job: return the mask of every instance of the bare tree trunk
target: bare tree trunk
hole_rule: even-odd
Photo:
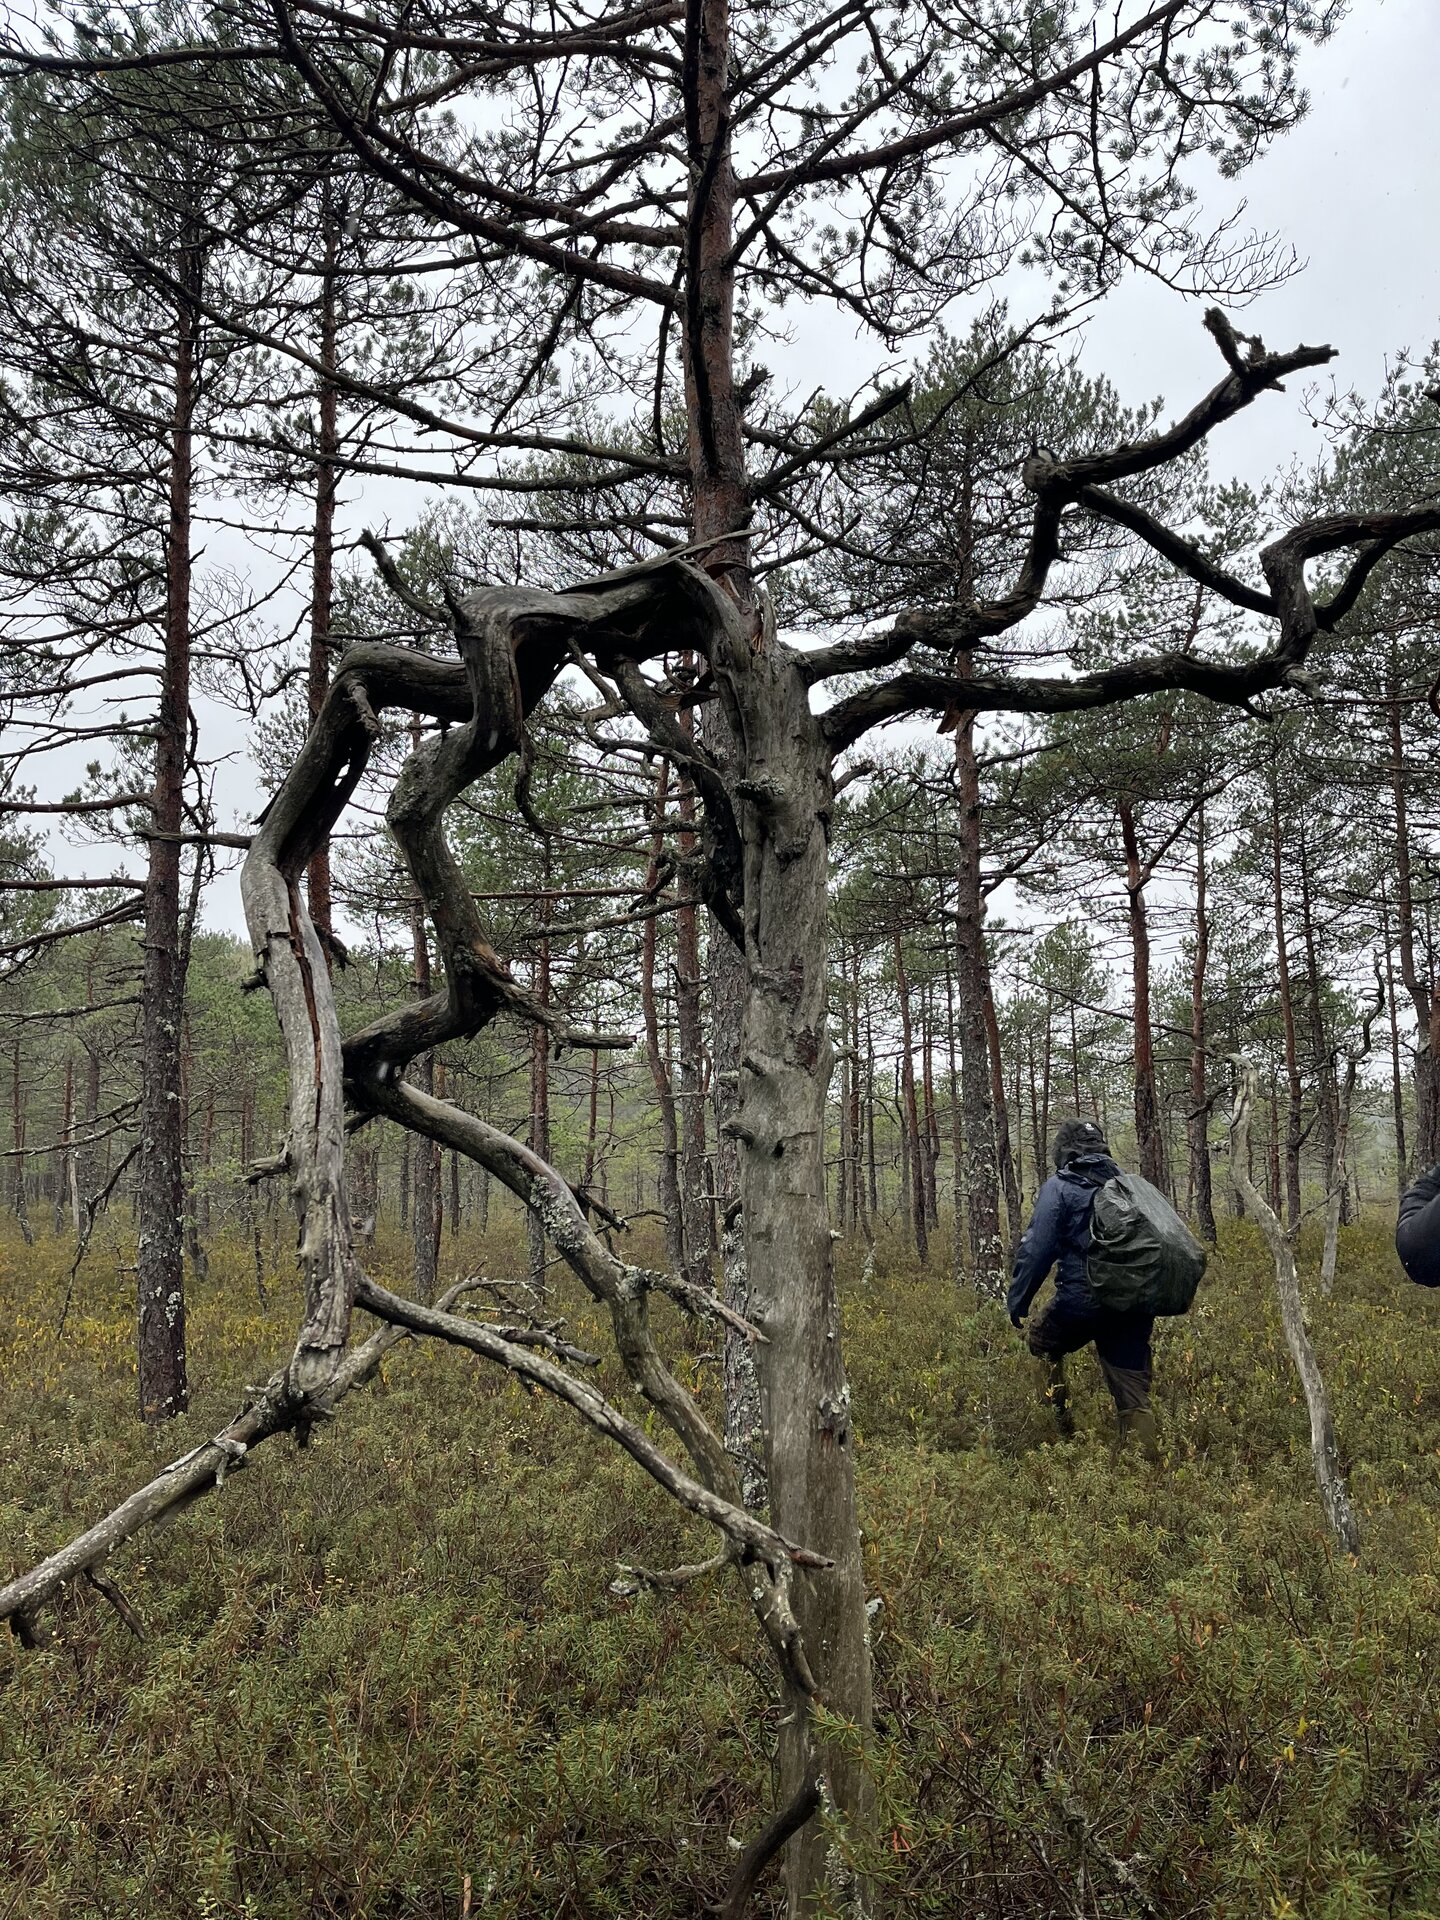
[[[698,851],[697,835],[681,831],[679,838],[681,865],[679,885],[686,902],[676,912],[676,1031],[678,1055],[679,1182],[684,1244],[682,1275],[694,1285],[708,1285],[711,1251],[711,1205],[707,1189],[707,1136],[704,1093],[704,1038],[701,997],[702,984],[698,906],[687,862]],[[693,821],[696,816],[695,792],[689,780],[679,782],[678,803],[682,821]],[[693,716],[687,711],[682,720],[682,728],[693,737]]]
[[[75,1189],[73,1135],[74,1125],[74,1059],[67,1057],[64,1074],[60,1136],[58,1144],[53,1212],[53,1232],[57,1237],[64,1232],[67,1200],[73,1199]],[[74,1231],[78,1235],[78,1208]]]
[[[657,1104],[661,1133],[661,1154],[658,1172],[659,1208],[662,1215],[667,1261],[674,1272],[682,1271],[684,1259],[684,1232],[679,1189],[679,1142],[675,1101],[670,1072],[662,1052],[656,988],[658,940],[658,915],[648,915],[642,925],[640,992],[647,1061]],[[662,761],[657,769],[654,799],[654,822],[643,888],[648,898],[658,887],[663,841],[662,825],[668,789],[669,765]]]
[[[1309,1334],[1295,1266],[1295,1228],[1287,1232],[1251,1180],[1248,1171],[1250,1121],[1255,1097],[1255,1071],[1247,1061],[1237,1061],[1237,1091],[1231,1131],[1231,1175],[1260,1225],[1274,1262],[1284,1332],[1305,1398],[1309,1416],[1312,1461],[1327,1519],[1341,1549],[1352,1556],[1359,1552],[1359,1529],[1340,1467],[1333,1420],[1325,1385]]]
[[[185,1411],[188,1405],[182,1230],[184,1214],[181,1053],[185,982],[181,926],[181,850],[189,711],[192,475],[197,329],[193,299],[198,290],[199,255],[192,245],[183,256],[181,275],[188,294],[178,302],[175,320],[175,384],[171,419],[164,656],[155,735],[154,833],[149,842],[144,907],[145,938],[141,994],[142,1081],[137,1189],[138,1401],[142,1419],[155,1424]]]
[[[1309,833],[1303,813],[1297,827],[1302,942],[1306,960],[1306,997],[1310,1050],[1316,1086],[1318,1132],[1323,1186],[1328,1197],[1336,1189],[1337,1143],[1337,1095],[1333,1065],[1324,1030],[1321,980],[1315,929],[1311,881]],[[1344,1203],[1342,1178],[1342,1221]]]
[[[1284,1038],[1288,1099],[1284,1168],[1287,1227],[1294,1231],[1301,1217],[1300,1154],[1302,1135],[1302,1094],[1285,920],[1277,742],[1272,748],[1271,769],[1272,878],[1277,954],[1277,977]]]
[[[1126,872],[1127,915],[1132,954],[1134,1063],[1134,1111],[1140,1175],[1164,1192],[1167,1186],[1154,1056],[1150,974],[1151,962],[1149,929],[1145,893],[1146,877],[1142,866],[1133,807],[1124,801],[1118,807]]]
[[[965,1192],[972,1279],[978,1293],[998,1299],[1004,1290],[995,1125],[991,1086],[990,1049],[985,1012],[988,973],[983,932],[984,904],[981,883],[981,803],[978,762],[974,742],[975,714],[962,714],[955,729],[955,751],[959,777],[960,805],[957,865],[956,935],[956,981],[959,1016],[963,1126],[966,1147]],[[971,657],[967,651],[957,658],[956,671],[963,676],[971,672]]]
[[[864,1183],[864,1131],[865,1099],[861,1081],[860,1045],[861,1041],[861,957],[858,939],[854,945],[852,988],[850,999],[850,1033],[851,1077],[850,1084],[852,1163],[851,1182],[854,1207],[854,1222],[868,1239],[873,1237]]]
[[[1389,1015],[1389,1033],[1391,1068],[1392,1109],[1396,1156],[1395,1161],[1397,1195],[1403,1195],[1409,1185],[1406,1131],[1392,942],[1388,896],[1384,873],[1380,877],[1380,897],[1385,989]]]
[[[924,1145],[923,1164],[923,1187],[927,1228],[935,1229],[939,1226],[936,1177],[939,1155],[939,1138],[934,1095],[932,1050],[933,1042],[932,1016],[933,1012],[931,987],[927,985],[922,1000],[921,1058],[922,1062],[921,1101],[921,1119]]]
[[[961,1090],[957,1044],[954,972],[952,957],[947,951],[945,965],[947,1021],[947,1063],[952,1173],[952,1229],[951,1274],[957,1285],[963,1279],[965,1270],[964,1237],[964,1193],[966,1176],[961,1101]]]
[[[1208,1139],[1209,1110],[1207,1088],[1206,980],[1210,937],[1207,890],[1206,817],[1203,801],[1197,815],[1194,945],[1191,975],[1191,1056],[1189,1132],[1190,1182],[1195,1215],[1202,1238],[1213,1246],[1217,1242]]]
[[[898,932],[892,937],[901,1028],[901,1053],[899,1061],[902,1139],[906,1148],[907,1194],[910,1223],[921,1265],[928,1262],[928,1235],[923,1146],[921,1138],[915,1083],[909,982],[904,960],[902,936]]]
[[[795,1605],[825,1705],[867,1734],[872,1724],[870,1657],[854,1480],[850,1392],[844,1369],[825,1195],[824,1137],[831,1055],[826,1016],[827,830],[833,788],[829,749],[809,706],[797,659],[731,639],[727,692],[744,714],[745,761],[743,814],[748,977],[737,1129],[750,1299],[767,1340],[758,1350],[765,1418],[771,1518],[777,1529],[794,1525],[836,1564],[823,1578],[797,1582]],[[852,1753],[826,1744],[810,1720],[810,1702],[792,1689],[780,1735],[781,1800],[793,1801],[818,1761],[822,1800],[848,1821],[869,1820],[872,1794],[866,1770]],[[792,1914],[868,1912],[870,1902],[821,1824],[812,1820],[789,1845],[786,1873]]]
[[[837,1023],[843,1042],[840,1054],[840,1084],[838,1104],[839,1136],[836,1164],[836,1201],[835,1214],[841,1234],[847,1234],[854,1225],[850,1182],[853,1151],[852,1136],[851,1095],[855,1080],[855,1061],[849,1042],[851,1016],[848,966],[842,937],[839,943],[838,971],[842,987]]]
[[[339,286],[337,267],[339,235],[335,209],[331,205],[331,185],[324,182],[324,256],[319,288],[320,314],[317,460],[312,545],[312,590],[307,682],[308,703],[312,721],[320,714],[329,684],[334,570],[334,530],[337,498],[338,396],[336,383]],[[333,957],[333,905],[329,841],[327,836],[312,856],[306,869],[308,910],[329,966]]]
[[[412,1280],[414,1296],[424,1304],[435,1300],[438,1284],[439,1236],[437,1230],[437,1205],[440,1193],[440,1149],[433,1140],[417,1137],[413,1143],[406,1141],[406,1153],[413,1151],[414,1161],[411,1197],[413,1261]],[[428,927],[423,903],[417,895],[412,901],[411,914],[414,996],[419,1001],[428,1000],[433,990]],[[414,1061],[410,1082],[426,1095],[436,1092],[436,1064],[433,1052],[426,1051]],[[420,733],[418,722],[412,727],[412,745],[419,747]]]
[[[263,1313],[268,1304],[266,1288],[260,1217],[256,1202],[256,1192],[254,1183],[246,1179],[244,1186],[246,1224],[252,1250],[257,1298]],[[254,1157],[254,1113],[255,1097],[253,1088],[247,1085],[242,1098],[240,1132],[240,1161],[243,1169],[248,1169]]]
[[[76,1237],[87,1240],[93,1227],[93,1212],[104,1184],[101,1152],[96,1136],[98,1132],[101,1092],[101,1060],[99,1046],[85,1041],[86,1054],[81,1123],[82,1144],[77,1155],[77,1172],[80,1212]],[[87,1001],[93,1001],[93,994],[87,984]]]
[[[1332,1292],[1337,1268],[1339,1231],[1345,1220],[1345,1205],[1348,1176],[1347,1160],[1354,1094],[1360,1068],[1371,1051],[1373,1026],[1384,1007],[1386,988],[1377,966],[1377,1001],[1364,1017],[1359,1044],[1347,1050],[1345,1072],[1337,1088],[1335,1153],[1327,1196],[1325,1232],[1320,1279],[1321,1293],[1328,1296]]]
[[[1416,1096],[1414,1162],[1420,1168],[1440,1161],[1440,996],[1428,971],[1423,975],[1417,963],[1412,859],[1409,833],[1407,780],[1399,690],[1392,658],[1388,688],[1396,873],[1396,917],[1402,981],[1411,1000],[1417,1024],[1415,1071]]]
[[[528,1144],[548,1165],[551,1158],[551,1124],[549,1090],[549,1030],[537,1023],[531,1029],[530,1062],[530,1116]],[[551,959],[548,926],[551,915],[551,870],[549,839],[544,842],[540,912],[542,930],[538,946],[532,991],[538,1005],[549,1008],[551,998]],[[545,1293],[546,1251],[545,1229],[537,1210],[527,1209],[526,1224],[530,1284],[537,1296]]]
[[[999,1174],[1006,1205],[1007,1219],[1011,1248],[1017,1246],[1023,1230],[1022,1210],[1011,1142],[1009,1110],[1005,1092],[1001,1038],[990,972],[987,962],[984,985],[984,1007],[991,1078],[991,1088]]]
[[[22,1083],[21,1042],[17,1031],[12,1048],[12,1145],[14,1150],[13,1165],[13,1208],[27,1247],[34,1244],[33,1231],[29,1220],[26,1193],[26,1157],[25,1153],[26,1119]]]

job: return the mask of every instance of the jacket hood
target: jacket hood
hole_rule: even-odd
[[[1089,1188],[1097,1188],[1108,1180],[1119,1176],[1121,1169],[1108,1153],[1090,1153],[1073,1159],[1057,1172],[1055,1178]]]

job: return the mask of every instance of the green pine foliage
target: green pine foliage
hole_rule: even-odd
[[[878,1677],[879,1872],[905,1916],[1304,1916],[1311,1920],[1419,1920],[1440,1911],[1440,1711],[1431,1670],[1440,1633],[1440,1400],[1430,1363],[1440,1303],[1400,1280],[1381,1222],[1345,1231],[1337,1293],[1312,1311],[1365,1539],[1361,1563],[1336,1562],[1313,1490],[1306,1424],[1258,1237],[1232,1223],[1193,1314],[1160,1330],[1156,1390],[1168,1459],[1159,1471],[1111,1454],[1108,1402],[1089,1358],[1075,1364],[1078,1439],[1054,1443],[1029,1360],[1000,1316],[886,1242],[867,1281],[861,1246],[841,1250]],[[710,1546],[628,1462],[553,1406],[453,1353],[407,1346],[303,1454],[279,1440],[222,1491],[123,1553],[111,1570],[150,1630],[140,1645],[93,1591],[71,1594],[46,1651],[0,1646],[0,1910],[11,1920],[100,1915],[172,1920],[456,1917],[469,1875],[473,1913],[509,1920],[700,1917],[770,1805],[774,1712],[767,1662],[744,1606],[727,1582],[630,1597],[609,1590],[617,1561],[665,1566]],[[272,1272],[268,1316],[258,1304],[248,1246],[224,1236],[191,1296],[195,1350],[206,1366],[191,1414],[156,1436],[133,1422],[129,1278],[91,1261],[57,1338],[69,1252],[47,1237],[0,1247],[0,1574],[27,1564],[218,1424],[281,1353],[296,1304]],[[680,1327],[674,1352],[715,1395],[703,1334]],[[487,1272],[518,1272],[524,1254],[513,1226],[485,1245]],[[373,1265],[393,1285],[408,1269],[403,1237],[382,1229]],[[572,1330],[604,1340],[572,1302]]]

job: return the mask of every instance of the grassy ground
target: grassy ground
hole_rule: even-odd
[[[1189,1317],[1162,1334],[1157,1398],[1170,1458],[1160,1471],[1111,1459],[1098,1373],[1080,1362],[1077,1441],[1053,1445],[1029,1364],[1002,1318],[884,1252],[871,1283],[843,1256],[880,1696],[881,1868],[891,1911],[916,1916],[1309,1916],[1313,1920],[1440,1916],[1440,1393],[1434,1361],[1438,1301],[1403,1283],[1380,1230],[1356,1229],[1345,1241],[1337,1293],[1312,1313],[1366,1537],[1359,1566],[1331,1556],[1311,1478],[1305,1426],[1258,1242],[1237,1231]],[[755,1631],[727,1585],[625,1601],[607,1592],[616,1558],[694,1557],[703,1542],[629,1466],[565,1415],[453,1353],[408,1348],[305,1455],[280,1440],[222,1492],[124,1553],[114,1569],[150,1630],[140,1646],[93,1595],[72,1600],[47,1651],[0,1644],[0,1920],[457,1916],[466,1874],[476,1915],[679,1919],[703,1914],[770,1796],[768,1673]],[[155,1438],[131,1419],[130,1312],[122,1281],[90,1268],[62,1339],[54,1331],[66,1281],[59,1245],[0,1245],[0,1576],[29,1562],[222,1420],[282,1351],[295,1304],[282,1288],[262,1315],[242,1248],[218,1248],[192,1314],[193,1415]]]

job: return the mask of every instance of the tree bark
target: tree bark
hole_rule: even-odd
[[[437,1209],[440,1196],[440,1150],[434,1141],[418,1137],[405,1145],[407,1152],[413,1151],[414,1159],[411,1193],[412,1247],[412,1284],[415,1297],[427,1305],[435,1299],[438,1283],[439,1233],[437,1227]],[[429,938],[424,905],[417,895],[411,902],[411,922],[414,998],[427,1001],[433,990]],[[435,1092],[435,1056],[428,1050],[415,1059],[411,1072],[412,1083],[427,1095]],[[418,722],[412,727],[412,744],[418,748],[420,733]]]
[[[537,1022],[530,1030],[530,1113],[528,1143],[534,1152],[548,1164],[551,1157],[551,1126],[549,1084],[550,1042],[548,1028]],[[542,857],[542,892],[539,905],[541,925],[532,989],[534,998],[542,1008],[551,1005],[551,958],[548,926],[551,915],[551,875],[550,842],[545,840]],[[544,1225],[536,1210],[527,1211],[527,1244],[530,1285],[538,1297],[545,1295],[546,1239]]]
[[[998,1299],[1005,1289],[1000,1223],[995,1118],[992,1102],[990,1048],[985,1012],[988,972],[983,933],[984,905],[981,883],[981,801],[978,764],[974,741],[975,714],[961,714],[954,731],[960,802],[957,865],[956,934],[955,948],[965,1164],[965,1194],[971,1274],[977,1293]],[[968,676],[972,666],[968,651],[957,660],[957,673]]]
[[[670,1073],[661,1045],[659,1010],[656,991],[659,918],[652,913],[642,922],[640,996],[647,1059],[660,1122],[661,1150],[658,1172],[659,1207],[662,1217],[668,1265],[680,1272],[684,1261],[684,1238],[679,1187],[679,1143],[675,1099]],[[643,890],[647,898],[657,890],[663,844],[662,826],[669,784],[668,763],[661,761],[657,770],[653,802],[654,820]]]
[[[1381,924],[1390,1049],[1392,1108],[1395,1145],[1396,1196],[1403,1196],[1409,1184],[1406,1128],[1394,970],[1394,959],[1387,887],[1383,871],[1380,877]]]
[[[312,721],[319,716],[329,686],[334,574],[334,541],[339,447],[337,371],[339,278],[337,270],[339,240],[329,181],[325,182],[323,226],[324,259],[320,280],[318,425],[313,528],[311,613],[306,692]],[[307,869],[307,904],[329,966],[333,957],[333,905],[329,837],[313,853]]]
[[[1214,1246],[1217,1242],[1208,1136],[1206,992],[1210,931],[1207,891],[1208,883],[1205,806],[1202,801],[1196,821],[1196,882],[1193,955],[1191,974],[1191,1056],[1189,1132],[1190,1181],[1194,1210],[1202,1239]]]
[[[1417,958],[1412,857],[1409,831],[1407,777],[1398,680],[1392,658],[1388,684],[1388,712],[1391,750],[1390,767],[1393,807],[1396,874],[1396,921],[1402,981],[1412,1002],[1418,1029],[1415,1063],[1415,1116],[1414,1163],[1422,1168],[1440,1160],[1440,998],[1428,967],[1423,973]]]
[[[183,1412],[188,1405],[182,1230],[184,1215],[181,1056],[185,979],[181,926],[181,852],[189,711],[192,487],[197,335],[198,249],[185,249],[180,276],[192,297],[179,300],[175,316],[175,375],[170,432],[169,505],[165,555],[166,593],[164,655],[155,734],[154,833],[150,840],[144,902],[144,955],[141,991],[142,1080],[137,1190],[138,1400],[142,1418],[153,1425]]]
[[[1272,749],[1271,770],[1272,880],[1277,957],[1277,979],[1283,1030],[1288,1097],[1284,1163],[1286,1226],[1293,1231],[1301,1218],[1300,1153],[1302,1138],[1302,1089],[1298,1060],[1294,1006],[1286,933],[1277,742]]]
[[[1307,1327],[1295,1264],[1294,1228],[1287,1232],[1251,1180],[1248,1170],[1250,1124],[1256,1076],[1248,1062],[1240,1061],[1231,1136],[1231,1175],[1260,1226],[1274,1261],[1284,1333],[1303,1391],[1309,1417],[1312,1461],[1327,1519],[1341,1549],[1354,1556],[1359,1550],[1359,1528],[1340,1466],[1329,1399]]]
[[[808,1541],[836,1563],[822,1578],[801,1577],[794,1597],[820,1698],[867,1734],[872,1724],[870,1661],[854,1480],[850,1393],[843,1363],[825,1195],[824,1141],[831,1054],[826,1015],[827,829],[833,792],[829,750],[810,710],[797,657],[782,650],[751,652],[744,637],[730,636],[726,691],[744,717],[743,812],[747,976],[737,1127],[750,1301],[767,1342],[758,1349],[764,1411],[771,1518],[778,1531],[803,1515]],[[780,1800],[798,1792],[818,1744],[824,1801],[846,1820],[868,1820],[872,1789],[853,1757],[819,1741],[806,1699],[791,1689],[780,1737]],[[855,1882],[820,1824],[812,1821],[788,1846],[787,1878],[792,1914],[869,1911],[867,1891]]]
[[[1141,859],[1134,810],[1128,802],[1122,802],[1117,810],[1121,828],[1126,877],[1127,917],[1132,957],[1133,1010],[1134,1114],[1140,1175],[1162,1191],[1168,1191],[1155,1066],[1151,997],[1151,959],[1148,917],[1145,893],[1146,877]]]
[[[1011,1248],[1018,1246],[1023,1228],[1020,1194],[1011,1142],[1009,1109],[1005,1091],[1002,1045],[991,977],[987,960],[984,984],[984,1007],[991,1078],[992,1105],[1001,1188],[1004,1195]]]
[[[678,839],[681,863],[678,884],[686,899],[675,915],[676,1034],[678,1059],[679,1184],[683,1237],[681,1273],[694,1285],[709,1284],[711,1203],[707,1191],[707,1136],[704,1099],[704,1045],[701,998],[702,983],[698,907],[685,862],[697,852],[696,835],[682,831]],[[681,820],[695,820],[694,788],[682,779],[678,795]]]
[[[909,981],[904,959],[902,936],[897,931],[892,938],[901,1029],[901,1052],[899,1061],[902,1139],[906,1150],[904,1154],[909,1221],[921,1266],[928,1263],[928,1211],[925,1186],[924,1147],[921,1138],[914,1071],[913,1042]]]

